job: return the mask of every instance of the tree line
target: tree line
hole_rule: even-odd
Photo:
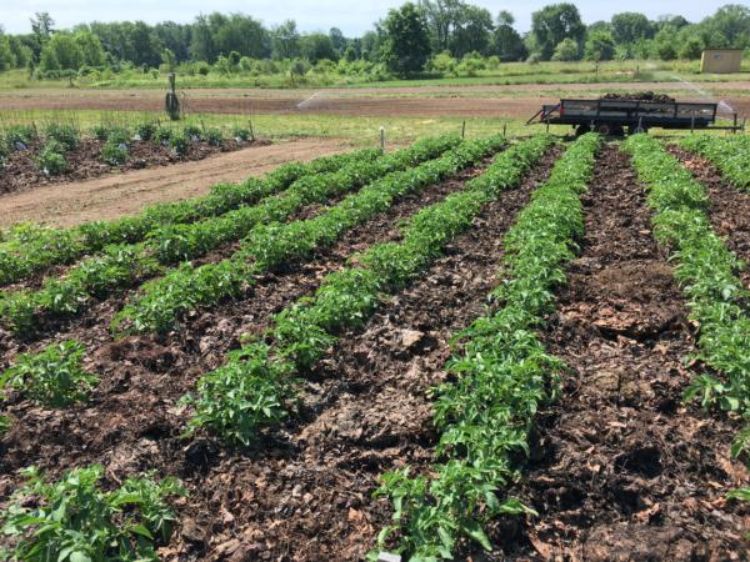
[[[301,33],[293,19],[271,27],[248,15],[215,13],[197,16],[193,23],[181,24],[169,21],[150,25],[141,21],[81,24],[66,30],[58,30],[49,13],[38,13],[31,20],[30,34],[3,34],[0,27],[0,70],[27,68],[31,76],[49,77],[66,76],[94,69],[110,69],[116,72],[123,67],[148,69],[183,67],[190,72],[206,74],[210,71],[272,73],[281,69],[301,75],[316,67],[326,69],[336,65],[367,71],[380,71],[400,75],[431,71],[451,74],[459,65],[469,66],[484,57],[498,62],[653,59],[697,59],[705,47],[750,49],[750,7],[728,3],[700,22],[691,23],[681,16],[663,16],[654,21],[637,12],[617,13],[609,20],[586,25],[574,3],[551,4],[533,13],[530,32],[519,34],[512,14],[504,10],[494,16],[486,9],[461,0],[421,0],[390,10],[387,16],[361,37],[347,37],[335,26],[327,32]]]

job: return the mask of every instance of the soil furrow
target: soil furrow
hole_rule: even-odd
[[[200,374],[220,366],[227,351],[239,347],[241,335],[262,331],[272,315],[297,298],[314,290],[326,274],[342,266],[350,255],[375,243],[399,238],[397,224],[420,208],[442,199],[448,194],[461,189],[466,181],[481,172],[483,165],[466,170],[448,180],[401,199],[387,211],[349,232],[336,244],[303,264],[290,264],[287,270],[260,275],[243,300],[229,302],[190,318],[180,334],[164,338],[136,336],[114,342],[107,329],[115,306],[110,302],[91,311],[72,329],[44,343],[74,337],[91,350],[86,363],[102,378],[89,404],[57,411],[38,408],[16,396],[9,401],[8,410],[15,418],[13,427],[4,439],[0,462],[0,492],[5,494],[14,487],[16,469],[35,463],[55,476],[69,468],[95,462],[102,463],[112,478],[119,479],[132,472],[155,468],[164,473],[181,472],[183,463],[191,463],[196,450],[202,450],[200,442],[183,451],[184,441],[179,438],[185,419],[184,412],[176,405],[179,398],[191,389]]]
[[[750,193],[741,191],[724,180],[719,170],[707,159],[684,150],[673,145],[668,148],[673,155],[680,159],[697,180],[707,187],[710,199],[709,215],[714,231],[725,239],[730,250],[747,263],[750,263]],[[750,271],[746,270],[739,273],[745,287],[750,288]]]
[[[374,543],[374,536],[389,518],[389,504],[370,498],[381,473],[407,462],[425,469],[431,461],[435,436],[431,424],[431,408],[427,390],[444,377],[443,366],[450,354],[449,338],[483,313],[488,293],[497,284],[496,271],[502,255],[502,238],[535,187],[545,180],[560,148],[550,151],[519,188],[507,192],[483,211],[471,231],[459,237],[418,283],[390,299],[363,329],[345,334],[321,363],[305,379],[298,413],[257,456],[227,455],[211,465],[207,473],[193,481],[200,494],[190,498],[184,517],[190,516],[187,528],[205,527],[212,530],[198,543],[183,535],[177,551],[193,560],[359,560]]]
[[[509,524],[498,524],[493,535],[507,550],[495,559],[544,560],[730,560],[745,559],[743,507],[725,502],[725,493],[748,480],[745,468],[728,459],[728,448],[737,426],[681,403],[682,392],[696,372],[684,365],[694,346],[693,330],[671,268],[652,237],[649,208],[627,157],[611,144],[601,154],[589,192],[585,197],[586,231],[580,255],[568,270],[568,285],[559,292],[557,309],[542,336],[548,349],[567,363],[572,372],[564,378],[559,402],[539,415],[538,441],[522,484],[510,491],[539,512],[513,540],[509,538]]]

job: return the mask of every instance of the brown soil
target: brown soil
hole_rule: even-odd
[[[729,249],[748,264],[750,264],[750,193],[741,191],[731,185],[723,179],[720,172],[706,159],[683,150],[676,146],[669,146],[670,152],[679,158],[693,174],[695,178],[707,187],[711,203],[709,211],[712,225],[715,232],[726,239]],[[739,273],[745,286],[750,288],[750,272],[746,269]]]
[[[0,173],[0,194],[26,191],[37,187],[55,184],[64,184],[73,181],[79,181],[114,173],[119,173],[129,170],[166,166],[174,163],[200,160],[222,152],[229,152],[243,148],[269,145],[269,141],[261,140],[245,143],[239,143],[234,140],[227,140],[220,146],[213,146],[205,142],[197,142],[189,145],[186,154],[179,156],[168,147],[152,142],[133,141],[128,148],[129,157],[126,163],[119,166],[112,166],[102,161],[101,152],[104,142],[97,139],[82,139],[77,148],[64,154],[69,168],[61,175],[49,176],[40,169],[36,160],[43,146],[37,142],[26,150],[11,153]]]
[[[447,117],[529,117],[544,103],[552,103],[560,91],[603,91],[627,88],[635,91],[649,89],[680,95],[680,100],[688,101],[696,96],[691,84],[676,82],[650,83],[628,82],[614,83],[438,86],[379,88],[327,88],[318,90],[228,89],[198,89],[185,91],[187,107],[190,113],[261,114],[298,113],[393,117],[402,116]],[[134,89],[130,90],[51,89],[1,92],[0,100],[4,109],[22,111],[32,109],[86,109],[110,111],[162,111],[164,95],[158,90]],[[714,84],[701,84],[701,88],[741,89],[749,87],[747,82],[723,82]],[[728,99],[742,114],[748,114],[750,103],[746,98]],[[477,92],[487,97],[476,98]]]
[[[310,160],[317,157],[349,149],[345,142],[338,139],[309,138],[283,143],[249,148],[216,155],[199,161],[179,163],[170,166],[128,172],[85,181],[39,187],[27,192],[8,195],[0,198],[0,227],[7,227],[22,221],[32,221],[57,226],[71,226],[93,220],[105,220],[139,212],[145,207],[159,202],[179,200],[206,194],[212,185],[223,182],[234,182],[269,172],[285,162]]]
[[[187,414],[175,405],[202,372],[217,367],[228,349],[238,346],[240,334],[262,330],[270,315],[298,297],[313,290],[325,274],[341,266],[349,255],[379,241],[398,239],[397,223],[419,209],[458,189],[480,170],[474,169],[399,202],[388,212],[347,234],[341,242],[305,265],[262,277],[248,297],[192,318],[181,338],[132,338],[113,343],[105,331],[109,314],[95,310],[69,333],[56,335],[56,340],[76,335],[93,351],[86,360],[103,378],[89,405],[60,412],[45,411],[15,397],[8,406],[18,421],[4,440],[0,469],[0,491],[4,497],[17,483],[16,468],[35,463],[54,475],[67,468],[100,461],[112,482],[140,470],[155,469],[161,474],[177,474],[184,479],[192,495],[180,505],[181,529],[171,545],[161,552],[164,559],[186,560],[255,559],[254,550],[276,553],[275,559],[323,560],[316,553],[328,552],[332,559],[354,559],[370,546],[375,528],[369,522],[378,512],[383,523],[382,506],[369,506],[369,494],[382,463],[367,463],[365,452],[377,460],[392,439],[418,439],[403,449],[422,450],[426,460],[421,424],[428,412],[420,390],[431,385],[430,372],[439,373],[448,352],[446,341],[451,331],[482,311],[482,298],[493,283],[501,235],[549,164],[550,158],[520,190],[513,191],[483,214],[472,233],[463,236],[423,281],[389,304],[369,324],[364,335],[347,335],[328,360],[312,373],[305,384],[301,409],[283,430],[268,435],[258,448],[246,452],[225,449],[206,436],[187,441],[179,437]],[[366,416],[377,416],[365,429],[359,449],[349,448],[351,416],[364,407]],[[418,419],[403,415],[382,427],[382,441],[369,435],[395,404],[417,406]],[[407,328],[422,331],[419,341],[404,349],[400,337]],[[415,385],[405,386],[400,382],[403,366],[411,366]],[[326,527],[319,540],[311,540],[308,525]],[[383,467],[399,459],[398,447],[382,458]],[[373,350],[372,358],[363,358],[361,349]],[[345,448],[351,467],[343,460]],[[393,405],[382,397],[393,396]]]
[[[540,426],[533,459],[524,472],[524,482],[511,491],[540,513],[530,519],[514,541],[506,535],[494,537],[506,550],[515,560],[746,560],[747,509],[725,501],[727,491],[749,480],[745,467],[728,459],[728,447],[738,427],[715,414],[706,414],[681,403],[682,390],[697,373],[683,362],[694,349],[693,332],[680,291],[673,281],[672,270],[652,238],[649,209],[626,156],[611,145],[601,155],[589,193],[583,198],[587,209],[586,230],[581,253],[568,270],[569,285],[559,293],[557,311],[542,336],[549,350],[569,364],[572,372],[564,379],[560,401],[539,415]]]

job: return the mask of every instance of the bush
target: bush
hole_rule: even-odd
[[[127,144],[110,139],[105,144],[102,149],[101,156],[103,161],[112,166],[121,165],[127,161],[128,153]]]
[[[154,136],[157,130],[157,125],[152,122],[145,122],[136,126],[136,133],[140,138],[141,140],[146,141],[151,140]]]
[[[99,483],[105,472],[100,465],[70,470],[59,482],[47,483],[35,466],[24,470],[28,483],[13,495],[8,509],[1,515],[4,535],[16,537],[12,560],[73,562],[118,560],[122,562],[157,561],[156,542],[164,544],[170,537],[175,516],[167,501],[168,497],[185,495],[185,491],[176,479],[168,478],[156,483],[150,476],[130,477],[120,487],[110,491],[104,491]]]
[[[9,127],[6,133],[6,139],[7,145],[11,150],[15,150],[16,146],[16,143],[21,143],[28,146],[37,136],[33,127],[26,125],[14,125]]]
[[[67,169],[68,165],[63,153],[65,148],[59,142],[52,140],[46,144],[37,158],[37,166],[45,173],[52,176],[64,173]]]
[[[106,125],[102,124],[97,124],[92,128],[92,132],[96,139],[102,141],[106,141],[109,134],[110,127]]]
[[[78,129],[71,124],[67,124],[49,123],[45,129],[45,133],[48,139],[52,139],[64,146],[66,152],[73,150],[77,147],[80,140],[80,135]]]
[[[162,144],[171,142],[172,137],[172,133],[171,129],[164,127],[158,127],[155,131],[153,135],[153,139],[158,143]]]
[[[200,140],[202,137],[202,132],[201,128],[195,125],[186,125],[183,130],[184,135],[189,139],[196,137]]]
[[[187,154],[190,143],[190,139],[187,135],[187,133],[180,134],[176,133],[171,136],[170,141],[170,145],[177,155],[183,156],[183,155]]]
[[[0,379],[0,381],[23,393],[33,400],[45,406],[60,407],[85,399],[89,392],[98,381],[98,377],[83,370],[82,361],[85,351],[83,345],[73,340],[69,340],[58,344],[53,344],[36,354],[30,353],[20,355],[15,366],[5,371]]]
[[[223,143],[223,136],[221,130],[216,128],[208,128],[205,133],[205,138],[209,145],[214,146],[221,146]]]
[[[232,135],[233,137],[242,141],[248,141],[251,137],[251,133],[249,129],[238,126],[233,128]]]

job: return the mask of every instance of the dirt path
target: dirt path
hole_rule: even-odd
[[[475,222],[475,228],[458,238],[419,282],[392,299],[362,329],[345,333],[329,354],[306,378],[300,415],[290,422],[271,445],[249,458],[228,454],[200,480],[202,496],[196,506],[196,527],[208,524],[217,530],[207,556],[196,552],[193,559],[219,560],[219,552],[228,552],[233,560],[358,561],[373,544],[375,535],[390,516],[387,503],[370,498],[380,473],[406,462],[423,466],[431,461],[435,437],[430,429],[431,411],[426,391],[444,375],[443,364],[450,354],[449,338],[483,312],[487,293],[497,284],[496,271],[502,252],[502,237],[533,190],[544,179],[557,151],[553,153],[530,175],[521,188],[506,192],[498,202],[490,204]],[[221,525],[222,513],[232,513],[233,525]]]
[[[706,159],[683,150],[675,146],[669,146],[670,152],[679,158],[693,174],[695,178],[707,187],[711,203],[709,213],[713,229],[726,240],[728,247],[741,259],[750,265],[750,193],[741,191],[731,185],[723,179],[721,173]],[[739,274],[745,286],[750,290],[750,272],[746,269]]]
[[[345,141],[334,139],[307,138],[299,140],[223,153],[203,160],[176,164],[170,166],[133,171],[86,181],[53,185],[0,198],[0,227],[6,227],[21,221],[32,221],[58,226],[70,226],[93,220],[105,220],[139,212],[145,207],[158,202],[179,200],[206,194],[212,185],[223,182],[238,182],[250,176],[262,175],[289,161],[307,161],[323,155],[346,150],[348,146]]]
[[[744,90],[749,86],[746,81],[702,83],[699,90],[687,82],[610,82],[583,84],[463,85],[379,88],[375,87],[359,88],[287,89],[283,90],[247,88],[185,90],[185,102],[188,113],[251,114],[327,114],[347,116],[418,117],[530,117],[542,103],[550,103],[558,99],[561,92],[592,92],[653,90],[678,96],[683,101],[711,99],[711,91]],[[41,110],[161,111],[163,104],[163,94],[158,90],[37,89],[0,92],[0,102],[4,110],[22,111]],[[750,111],[750,99],[739,96],[730,96],[727,101],[745,115]]]
[[[725,493],[748,478],[743,466],[728,460],[728,449],[735,429],[717,417],[681,405],[681,393],[695,373],[685,368],[683,361],[692,351],[694,343],[681,293],[673,281],[672,270],[653,241],[645,198],[626,156],[610,145],[601,155],[586,202],[586,233],[581,253],[568,270],[569,285],[559,293],[558,309],[543,337],[549,350],[566,362],[573,371],[564,381],[560,401],[540,416],[539,441],[536,459],[525,471],[524,485],[512,491],[540,513],[524,531],[521,539],[506,546],[516,560],[721,560],[745,559],[747,545],[741,540],[748,527],[742,516],[747,510],[725,502]]]

